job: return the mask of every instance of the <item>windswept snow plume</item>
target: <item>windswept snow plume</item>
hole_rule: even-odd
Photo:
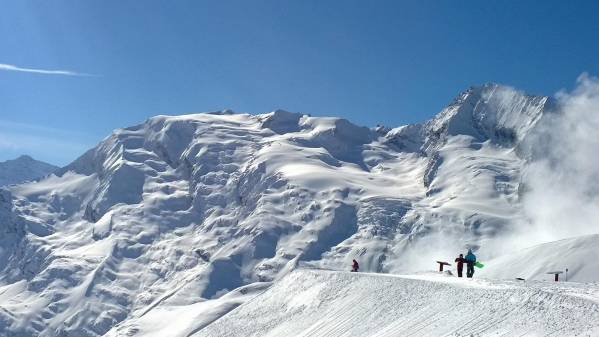
[[[547,115],[531,137],[532,161],[525,172],[523,179],[525,186],[523,204],[526,214],[532,220],[533,230],[526,228],[526,234],[522,238],[526,245],[551,241],[576,236],[599,233],[599,155],[598,157],[599,141],[597,134],[599,127],[599,79],[584,74],[579,77],[576,88],[571,92],[560,92],[557,96],[560,108],[558,113]]]

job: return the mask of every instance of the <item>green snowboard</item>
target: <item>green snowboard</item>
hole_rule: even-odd
[[[476,267],[481,269],[484,267],[484,263],[483,265],[482,263],[477,261],[474,265]]]

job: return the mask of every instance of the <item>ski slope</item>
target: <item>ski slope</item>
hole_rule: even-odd
[[[599,336],[599,286],[570,283],[503,281],[476,279],[462,279],[435,273],[405,276],[298,269],[275,284],[268,290],[196,333],[193,337],[257,336],[264,337],[287,336],[303,337],[312,336],[380,337],[405,336]]]
[[[599,234],[587,235],[564,239],[552,242],[541,244],[504,255],[485,262],[486,267],[478,273],[487,278],[512,279],[517,277],[538,280],[552,280],[554,275],[548,275],[547,272],[554,271],[562,271],[561,280],[567,277],[569,281],[580,282],[597,282],[599,267]],[[568,275],[564,273],[568,268]]]

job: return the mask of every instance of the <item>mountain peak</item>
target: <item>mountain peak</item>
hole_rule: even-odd
[[[35,161],[31,156],[24,154],[22,155],[21,155],[14,160],[18,161]]]
[[[512,145],[522,139],[528,131],[532,128],[547,109],[549,97],[528,95],[511,87],[494,83],[487,83],[480,86],[474,86],[457,96],[451,104],[444,109],[433,119],[426,124],[427,129],[438,138],[444,135],[468,135],[480,140],[490,139],[500,144]]]
[[[28,155],[21,155],[15,159],[2,162],[0,162],[0,186],[3,186],[22,183],[28,181],[34,180],[45,176],[56,171],[58,167],[35,159]]]
[[[299,123],[300,120],[303,116],[303,114],[290,112],[281,109],[277,109],[270,113],[261,116],[262,123],[261,124],[263,128],[267,128],[277,133],[282,134],[292,132],[296,132],[300,130]]]

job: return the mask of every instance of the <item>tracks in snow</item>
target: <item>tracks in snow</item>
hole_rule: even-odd
[[[439,275],[430,275],[409,277],[314,270],[298,270],[283,279],[253,301],[246,303],[200,331],[193,337],[210,336],[299,336],[304,337],[327,336],[366,336],[371,337],[418,336],[571,336],[590,333],[599,327],[599,299],[583,298],[575,294],[584,292],[597,285],[569,284],[565,285],[542,282],[531,282],[523,284],[507,281],[491,281],[450,278]]]

